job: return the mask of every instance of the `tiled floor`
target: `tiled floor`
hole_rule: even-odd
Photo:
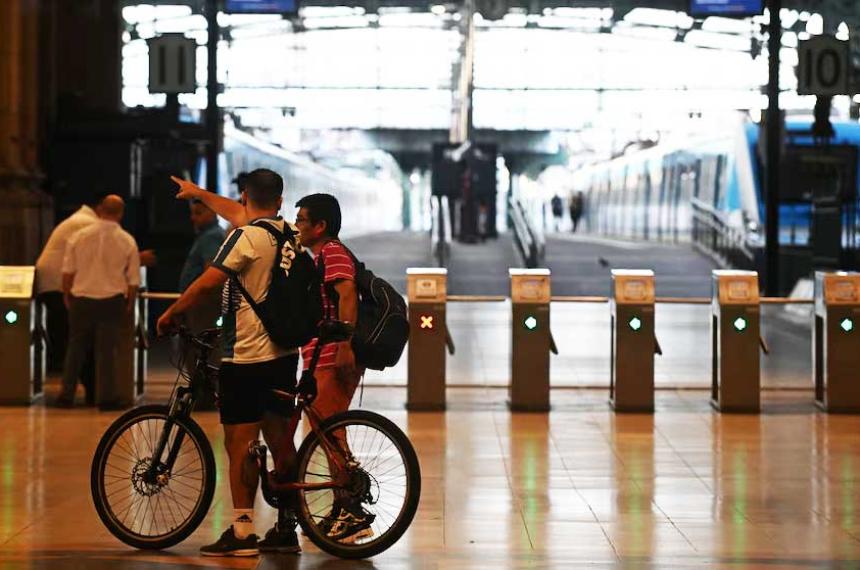
[[[215,447],[220,477],[216,501],[202,527],[186,542],[166,553],[140,553],[125,547],[105,531],[93,510],[89,492],[89,465],[98,438],[117,413],[35,408],[0,408],[0,568],[161,568],[165,567],[430,569],[443,568],[792,568],[860,568],[860,416],[828,416],[815,411],[804,394],[775,392],[765,394],[766,414],[746,416],[720,415],[712,412],[697,391],[660,391],[655,415],[615,415],[606,406],[604,393],[586,390],[553,391],[554,411],[548,414],[510,414],[495,390],[481,388],[449,390],[450,411],[446,413],[405,413],[403,388],[367,388],[364,405],[385,414],[405,429],[419,453],[423,475],[423,496],[413,527],[396,546],[369,562],[334,561],[308,544],[302,557],[265,557],[258,560],[215,561],[198,558],[196,549],[229,525],[229,495],[223,480],[225,460],[219,426],[213,412],[196,415]],[[260,532],[271,522],[272,512],[258,507]]]

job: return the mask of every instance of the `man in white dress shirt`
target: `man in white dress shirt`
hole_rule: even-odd
[[[68,408],[74,404],[75,389],[88,352],[94,347],[96,366],[96,391],[101,405],[108,406],[118,404],[115,390],[117,371],[117,339],[128,315],[133,309],[140,280],[140,260],[137,246],[132,236],[122,229],[119,224],[124,214],[124,202],[118,195],[109,195],[97,206],[98,221],[76,233],[69,242],[65,253],[62,272],[64,300],[69,312],[69,340],[64,369],[62,390],[57,404]]]
[[[36,263],[36,288],[38,301],[44,306],[46,315],[46,328],[48,337],[47,358],[47,368],[49,372],[62,372],[68,332],[68,313],[63,301],[62,278],[62,265],[67,245],[72,236],[80,230],[97,222],[98,218],[95,210],[104,194],[94,194],[92,198],[75,212],[56,226],[50,235]]]

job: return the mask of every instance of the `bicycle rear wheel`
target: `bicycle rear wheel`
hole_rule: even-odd
[[[337,480],[339,465],[346,465],[346,478],[349,482],[344,488],[299,492],[298,519],[306,536],[323,551],[342,558],[365,558],[377,555],[397,542],[410,525],[417,511],[421,489],[420,467],[415,451],[407,437],[393,422],[378,414],[362,410],[354,410],[332,416],[321,424],[319,431],[326,440],[334,445],[333,457],[329,456],[316,433],[309,433],[298,451],[298,481],[305,483],[327,483]]]
[[[171,470],[160,470],[154,480],[149,478],[148,473],[158,441],[167,424],[168,408],[159,404],[135,408],[117,419],[104,434],[96,450],[91,469],[91,489],[93,501],[100,518],[111,533],[124,543],[140,549],[162,549],[174,546],[189,536],[202,522],[212,502],[216,480],[215,463],[211,446],[199,425],[189,418],[173,418],[166,448],[158,463],[163,464],[173,449],[177,455]]]

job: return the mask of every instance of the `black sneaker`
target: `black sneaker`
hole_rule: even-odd
[[[250,557],[259,555],[259,551],[257,537],[255,534],[250,534],[245,539],[240,539],[235,536],[233,526],[230,526],[215,543],[201,547],[200,552],[202,556],[225,557]]]
[[[375,519],[375,515],[368,512],[359,505],[351,508],[343,507],[332,522],[328,530],[327,535],[330,539],[345,543],[353,543],[358,540],[371,538],[375,535],[371,527]]]
[[[300,553],[301,550],[295,529],[283,530],[279,529],[276,523],[266,534],[263,540],[258,543],[259,551],[264,552],[289,553]]]

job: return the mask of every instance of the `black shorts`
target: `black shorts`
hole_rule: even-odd
[[[290,391],[295,390],[298,361],[298,354],[293,354],[270,361],[246,364],[223,362],[220,369],[219,381],[220,421],[225,425],[260,422],[265,412],[286,416],[292,413],[294,407],[291,402],[280,399],[272,394],[271,389]]]

